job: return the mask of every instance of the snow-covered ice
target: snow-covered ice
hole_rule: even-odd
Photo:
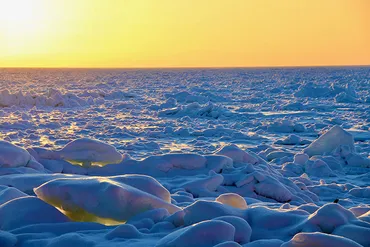
[[[242,69],[84,70],[0,69],[0,246],[8,247],[115,246],[141,247],[148,246],[257,247],[370,246],[370,68],[365,67],[330,68]]]

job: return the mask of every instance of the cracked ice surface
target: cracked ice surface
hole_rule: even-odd
[[[366,67],[350,68],[232,69],[121,70],[75,70],[0,69],[0,246],[6,246],[281,246],[370,246],[370,131],[370,69]]]

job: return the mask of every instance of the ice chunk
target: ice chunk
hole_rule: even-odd
[[[138,231],[136,227],[130,224],[123,224],[116,227],[116,228],[107,233],[105,237],[109,240],[111,240],[117,238],[124,238],[128,239],[135,238],[139,238],[143,237],[143,234]]]
[[[345,157],[345,160],[348,166],[359,167],[370,168],[370,159],[366,157],[361,156],[358,154],[351,153]]]
[[[338,94],[335,98],[335,102],[340,103],[357,103],[361,101],[358,97],[356,92],[354,88],[350,85],[352,84],[346,84],[345,91],[342,92]]]
[[[262,240],[257,240],[252,242],[245,245],[242,246],[244,247],[280,247],[284,242],[282,240],[276,239],[260,239]]]
[[[335,97],[335,102],[338,103],[356,103],[360,102],[360,100],[345,92],[342,92]]]
[[[26,166],[31,159],[32,156],[30,155],[26,149],[17,146],[9,142],[5,141],[0,141],[0,167],[17,167]]]
[[[72,93],[66,93],[64,94],[60,91],[51,87],[49,90],[42,94],[32,94],[29,92],[24,93],[20,91],[12,93],[7,90],[2,90],[0,93],[0,107],[8,107],[15,106],[28,107],[37,106],[42,107],[40,106],[55,107],[78,107],[85,106],[89,103],[85,99],[81,98],[76,95]]]
[[[364,130],[352,128],[350,129],[349,129],[346,131],[353,135],[355,141],[365,141],[370,140],[370,132],[368,130]]]
[[[349,239],[343,237],[332,235],[316,232],[314,233],[299,233],[294,236],[293,239],[288,242],[280,246],[283,247],[323,247],[332,246],[341,247],[359,247],[363,246]]]
[[[268,161],[269,161],[276,159],[280,159],[286,157],[293,157],[294,155],[293,153],[285,151],[272,151],[274,152],[270,152],[266,157]]]
[[[69,222],[68,218],[64,215],[58,210],[52,206],[37,198],[28,196],[14,199],[0,206],[0,228],[3,230],[9,230],[18,228],[24,226],[33,224],[48,223],[56,223]]]
[[[290,134],[290,135],[281,140],[277,140],[275,143],[275,144],[288,145],[303,145],[311,143],[309,142],[311,141],[300,139],[302,138],[294,134]]]
[[[0,229],[0,246],[3,247],[12,247],[16,246],[16,245],[18,241],[17,237],[13,234],[5,231],[1,231]]]
[[[195,197],[203,197],[214,196],[218,195],[215,191],[222,183],[224,179],[222,175],[218,174],[217,175],[214,171],[210,171],[210,176],[202,179],[194,179],[194,180],[184,184],[182,186],[186,191],[190,193]]]
[[[295,153],[294,159],[293,163],[294,161],[294,163],[299,165],[303,165],[309,160],[309,156],[307,154],[301,153],[297,153],[296,155]]]
[[[360,220],[365,221],[369,223],[370,223],[370,211],[368,211],[368,212],[364,214],[359,217]]]
[[[160,170],[166,172],[167,172],[172,169],[184,169],[188,170],[199,169],[205,167],[206,163],[206,159],[202,156],[194,154],[166,154],[168,155],[158,156],[152,156],[148,158],[143,161],[143,165],[148,164],[149,164],[156,167]]]
[[[288,133],[295,132],[299,133],[301,132],[305,132],[306,130],[305,126],[299,123],[293,123],[292,121],[285,119],[281,119],[283,120],[273,122],[271,123],[267,126],[267,130],[271,132]]]
[[[258,206],[256,207],[252,207],[246,210],[247,215],[244,217],[252,227],[252,232],[251,241],[254,242],[255,240],[266,239],[290,239],[298,225],[304,223],[307,219],[308,213],[303,211],[277,210],[262,206]]]
[[[328,97],[332,97],[345,90],[344,88],[338,87],[336,87],[333,83],[329,86],[317,84],[312,82],[308,82],[300,85],[298,89],[294,94],[295,97],[308,97],[315,98]]]
[[[63,178],[50,181],[34,189],[35,194],[43,200],[61,209],[72,219],[79,221],[92,221],[110,224],[114,224],[120,222],[124,222],[136,215],[155,208],[164,208],[173,213],[181,209],[169,203],[154,195],[148,193],[142,190],[112,179],[101,177],[87,177],[85,178]],[[149,179],[145,181],[150,184],[141,186],[141,188],[145,187],[149,188],[151,184],[155,186]]]
[[[87,138],[80,138],[82,139],[77,139],[67,144],[61,150],[57,151],[61,159],[69,161],[73,163],[81,163],[84,165],[89,166],[93,164],[103,165],[120,163],[124,157],[114,147],[101,141]]]
[[[0,176],[0,184],[6,186],[13,187],[27,194],[33,194],[33,189],[39,186],[44,183],[57,178],[65,177],[65,175],[61,174],[32,174],[26,173],[28,174],[16,174],[6,175]],[[80,176],[75,176],[78,177]]]
[[[147,158],[139,161],[133,160],[124,160],[119,164],[107,165],[103,167],[92,167],[88,169],[88,175],[102,175],[106,176],[108,175],[131,174],[144,174],[156,177],[193,176],[191,175],[208,174],[210,170],[219,172],[224,168],[228,168],[232,166],[232,161],[228,158],[224,156],[204,156],[193,153],[169,153],[169,154],[154,156],[150,156]]]
[[[370,200],[370,186],[369,186],[365,188],[354,188],[349,191],[349,195],[350,194],[357,197],[364,198],[369,198]]]
[[[259,158],[254,154],[250,152],[241,150],[239,147],[233,144],[229,145],[226,145],[216,152],[217,155],[223,155],[228,157],[232,159],[234,162],[239,163],[246,163],[255,164],[259,162]]]
[[[346,224],[351,221],[357,220],[354,214],[340,205],[335,203],[331,203],[325,205],[319,209],[308,218],[308,224],[316,225],[325,233],[332,233],[336,227]]]
[[[199,200],[185,208],[183,210],[185,214],[184,217],[184,224],[189,225],[197,223],[205,220],[209,220],[217,217],[224,216],[234,216],[243,217],[245,214],[244,210],[227,205],[212,201]]]
[[[236,208],[242,209],[246,209],[247,208],[247,204],[244,198],[237,194],[233,193],[225,193],[216,198],[216,201],[222,203],[222,204],[226,204]]]
[[[140,175],[136,174],[134,175],[126,175],[107,177],[110,179],[117,182],[121,183],[126,184],[135,188],[143,191],[152,195],[156,196],[161,199],[169,203],[171,202],[171,196],[168,190],[161,185],[157,180],[152,177],[144,175]]]
[[[323,155],[327,153],[329,153],[333,151],[338,147],[342,145],[347,145],[350,149],[350,150],[354,151],[354,140],[352,135],[346,131],[341,128],[340,126],[336,125],[322,135],[312,143],[306,148],[304,149],[304,153],[305,153],[310,156],[319,155]]]
[[[54,173],[62,173],[63,169],[63,164],[68,161],[60,160],[42,159],[39,160],[39,161],[44,167],[46,169]]]
[[[249,242],[251,237],[252,230],[248,222],[244,219],[240,217],[232,216],[221,216],[223,217],[218,217],[213,220],[221,220],[226,222],[229,223],[235,227],[235,230],[234,241],[239,243],[241,244],[245,244]]]
[[[226,156],[220,155],[210,155],[205,157],[207,161],[206,162],[207,168],[211,170],[216,172],[220,172],[223,168],[229,169],[233,167],[233,160],[230,158]]]
[[[233,112],[221,106],[213,104],[214,103],[208,102],[207,104],[201,105],[197,102],[194,102],[187,105],[177,107],[164,110],[158,112],[158,116],[163,117],[167,117],[174,116],[181,117],[186,116],[202,118],[211,118],[215,119],[224,118],[228,118],[232,116]]]
[[[361,206],[353,207],[349,209],[356,217],[358,217],[370,211],[370,206],[368,205],[364,206]]]
[[[350,239],[364,246],[369,246],[370,244],[370,224],[362,224],[364,223],[360,221],[359,225],[349,224],[341,226],[335,229],[333,233],[335,235],[342,236],[342,237]]]
[[[327,163],[320,159],[317,159],[313,161],[309,160],[305,165],[305,172],[310,175],[318,177],[333,176],[335,176],[333,172],[330,168]]]
[[[221,243],[214,246],[215,247],[241,247],[241,245],[233,241],[227,241],[222,243]]]
[[[264,179],[265,180],[259,181],[254,185],[255,191],[256,194],[269,198],[271,198],[279,202],[289,202],[292,198],[293,196],[290,190],[286,187],[280,182],[276,179],[270,176],[269,176]]]
[[[13,199],[23,197],[28,196],[28,195],[22,192],[17,189],[12,187],[8,187],[6,186],[0,185],[0,205]]]
[[[127,220],[126,224],[135,224],[135,223],[145,219],[149,219],[156,223],[163,221],[166,218],[170,216],[170,215],[167,209],[163,208],[157,208],[152,210],[146,211],[133,217],[128,221]]]
[[[53,239],[48,243],[47,247],[57,247],[74,246],[93,247],[95,246],[95,241],[89,239],[78,233],[67,233]]]
[[[283,174],[288,174],[285,172],[289,172],[287,173],[293,176],[300,175],[304,172],[304,171],[302,166],[295,163],[289,162],[282,164],[282,169],[285,173]]]
[[[224,221],[218,220],[213,220],[211,221],[204,221],[197,224],[186,227],[171,233],[162,239],[157,243],[156,247],[173,247],[171,246],[184,247],[192,246],[195,247],[212,247],[220,243],[234,240],[235,231],[235,227],[228,223]]]

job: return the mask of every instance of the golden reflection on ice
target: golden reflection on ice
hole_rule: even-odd
[[[50,139],[46,136],[45,135],[40,137],[40,142],[41,146],[52,145],[54,145],[54,142],[50,141]]]
[[[5,139],[7,135],[0,132],[0,140],[4,140]]]
[[[169,149],[171,151],[177,151],[188,150],[192,147],[185,143],[170,143],[172,144],[168,144],[164,145],[165,150],[166,149]]]
[[[67,130],[67,134],[69,134],[74,135],[75,131],[76,131],[80,128],[76,126],[76,122],[73,122],[69,128]]]

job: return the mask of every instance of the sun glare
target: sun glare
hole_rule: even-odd
[[[21,44],[28,41],[29,42],[33,39],[38,35],[42,29],[43,25],[43,18],[45,15],[45,11],[44,6],[42,1],[38,0],[0,0],[0,34],[1,39],[6,40],[9,47],[14,49],[18,48]]]
[[[33,7],[32,1],[28,0],[2,0],[1,3],[1,18],[5,21],[10,23],[8,24],[20,23],[24,23],[30,21],[32,21],[35,17],[35,13]]]

